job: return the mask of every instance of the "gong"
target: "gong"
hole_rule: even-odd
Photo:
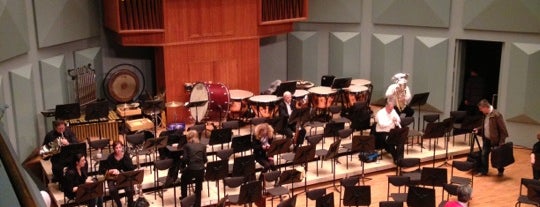
[[[141,73],[139,69],[135,66],[130,64],[120,64],[111,69],[106,76],[104,83],[104,88],[105,94],[109,100],[118,103],[126,103],[131,102],[137,99],[142,92],[144,88],[144,78]]]

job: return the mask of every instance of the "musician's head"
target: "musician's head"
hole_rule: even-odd
[[[74,158],[74,166],[77,168],[81,168],[85,167],[86,163],[87,163],[85,155],[81,153],[77,153]]]
[[[188,144],[189,143],[198,143],[200,142],[198,134],[199,133],[195,130],[189,130],[185,133]]]
[[[478,108],[482,113],[487,115],[488,114],[491,112],[492,107],[488,100],[484,99],[482,99],[478,104]]]
[[[56,120],[54,121],[53,122],[53,126],[56,132],[61,133],[65,132],[66,128],[66,122],[62,120]]]
[[[112,147],[113,145],[114,153],[115,153],[119,155],[119,154],[123,153],[123,146],[122,142],[118,141],[114,141]]]
[[[388,112],[386,113],[391,113],[394,108],[394,101],[390,99],[388,99],[387,103],[386,101],[385,110]]]
[[[273,133],[274,135],[274,130],[272,126],[271,126],[267,123],[263,123],[258,125],[255,127],[255,138],[259,140],[264,137],[272,137]]]
[[[283,98],[286,103],[290,103],[292,99],[292,95],[291,92],[287,91],[286,90],[283,94]]]

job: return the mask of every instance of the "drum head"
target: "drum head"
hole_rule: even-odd
[[[204,119],[207,112],[208,106],[209,94],[205,84],[203,83],[198,83],[194,85],[190,95],[190,101],[189,99],[190,104],[192,102],[207,101],[207,102],[198,107],[190,107],[189,110],[191,114],[193,119],[200,121]]]
[[[337,92],[336,90],[331,88],[332,87],[320,86],[316,86],[318,87],[313,87],[307,90],[311,93],[321,95],[329,95],[333,94]]]
[[[365,86],[361,85],[351,85],[351,86],[345,89],[347,91],[353,93],[358,93],[363,91],[367,91],[369,89]]]
[[[233,90],[229,90],[230,95],[230,99],[233,100],[242,100],[253,96],[254,94],[252,92],[244,90],[236,89],[231,89]]]
[[[137,99],[144,89],[144,79],[139,69],[132,65],[128,64],[121,64],[116,66],[108,72],[103,83],[104,91],[107,98],[111,101],[118,103],[122,103],[131,102]]]

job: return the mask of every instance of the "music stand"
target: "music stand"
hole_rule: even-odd
[[[304,164],[304,168],[305,174],[307,174],[308,166],[308,162],[314,159],[316,150],[314,145],[306,145],[308,146],[303,146],[298,148],[293,160],[293,167],[294,169],[294,164]],[[304,181],[304,192],[307,192],[307,178],[305,178]]]
[[[454,118],[450,117],[451,118],[447,118],[442,121],[445,127],[445,162],[438,166],[439,167],[446,166],[450,166],[452,165],[448,162],[449,158],[448,153],[450,134],[453,128],[454,122]]]
[[[339,193],[339,188],[336,186],[335,181],[336,170],[335,163],[339,155],[338,151],[340,146],[341,140],[342,139],[338,139],[338,140],[331,144],[326,155],[325,156],[324,160],[332,160],[332,164],[333,180],[333,185],[337,192],[338,191]]]
[[[86,106],[85,113],[85,119],[86,121],[95,120],[98,122],[102,119],[108,120],[109,109],[108,102],[106,101],[101,101],[99,102],[90,103]],[[101,124],[98,124],[98,134],[100,141],[102,138]]]
[[[232,176],[244,176],[246,180],[246,181],[255,179],[255,160],[253,155],[248,155],[246,156],[245,156],[234,158],[233,169]]]
[[[233,148],[233,152],[235,153],[247,151],[252,149],[251,133],[246,135],[244,135],[236,137],[232,139],[232,143],[231,147]]]
[[[335,140],[335,139],[338,135],[338,131],[342,129],[344,129],[345,123],[343,122],[330,122],[325,125],[324,130],[323,136],[326,137],[330,136],[334,137],[334,142]],[[324,144],[324,141],[323,142]]]
[[[347,77],[345,78],[335,78],[332,83],[331,88],[333,89],[337,89],[337,96],[341,101],[341,106],[345,106],[344,101],[345,103],[345,95],[343,91],[343,88],[348,88],[351,84],[352,77]]]
[[[365,161],[362,157],[363,154],[370,153],[374,151],[375,149],[375,138],[372,134],[367,136],[353,136],[352,141],[351,153],[359,152],[362,170],[360,179],[362,180],[363,184],[365,184],[365,180],[373,180],[370,178],[366,178],[364,173]]]
[[[421,179],[420,184],[434,187],[437,186],[441,187],[445,184],[447,184],[447,168],[434,168],[424,167],[421,172]]]
[[[427,125],[423,136],[422,135],[422,139],[426,139],[424,138],[430,139],[435,138],[433,149],[433,167],[435,167],[435,161],[436,149],[438,142],[438,138],[443,137],[445,136],[446,126],[445,128],[445,123],[441,122],[435,122],[431,123],[427,123],[429,124]]]
[[[334,207],[334,192],[332,192],[316,199],[316,207]]]
[[[197,125],[201,123],[198,116],[198,107],[199,107],[207,103],[209,101],[207,100],[203,100],[201,101],[186,102],[184,106],[190,108],[195,107],[195,112],[196,110],[195,117],[195,125]]]
[[[224,179],[228,174],[228,160],[218,160],[220,161],[215,161],[207,163],[206,166],[205,179],[207,182],[207,186],[209,190],[209,181],[216,181],[217,189],[217,193],[218,201],[220,198],[220,193],[219,180]]]
[[[129,171],[123,172],[119,174],[118,175],[115,180],[116,180],[117,187],[118,189],[132,187],[136,184],[141,185],[143,181],[144,177],[144,170],[135,170],[133,171]],[[138,189],[142,190],[141,188]]]
[[[426,104],[429,96],[429,92],[425,92],[425,93],[414,94],[410,101],[409,105],[414,106],[418,106],[418,112],[417,127],[417,131],[420,131],[419,127],[421,122],[420,123],[421,111],[421,106]]]
[[[369,206],[371,203],[371,186],[345,186],[345,190],[344,194],[343,203],[344,206]]]
[[[272,95],[275,95],[279,97],[282,97],[284,92],[288,91],[292,94],[294,94],[296,90],[296,81],[288,81],[286,82],[282,82],[276,89]]]
[[[274,157],[272,156],[276,155],[289,152],[290,150],[290,146],[292,142],[292,140],[290,139],[281,139],[277,140],[273,140],[267,152],[267,156],[270,157]]]
[[[75,203],[79,204],[83,202],[103,196],[104,190],[103,185],[104,187],[104,181],[97,181],[99,182],[86,183],[79,185],[77,190],[75,199]]]
[[[212,145],[212,151],[213,149],[213,145],[220,144],[221,144],[221,149],[223,149],[223,144],[231,142],[232,136],[232,129],[230,128],[222,128],[220,129],[215,129],[211,131],[211,134],[209,140],[209,145]]]
[[[408,192],[407,195],[407,206],[414,207],[435,207],[435,191],[434,189],[419,187],[413,186],[409,186]]]
[[[64,120],[75,119],[80,117],[81,115],[80,111],[80,107],[79,103],[71,103],[69,104],[56,105],[55,108],[55,119],[57,120],[59,119]]]
[[[252,181],[245,184],[243,184],[240,188],[240,190],[237,204],[249,204],[249,206],[253,205],[251,203],[259,201],[262,197],[262,185],[261,181]]]

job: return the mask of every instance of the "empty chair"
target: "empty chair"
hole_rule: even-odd
[[[316,173],[318,177],[319,174],[318,169],[319,171],[318,162],[320,159],[321,161],[321,168],[323,161],[322,160],[325,155],[327,154],[328,150],[323,148],[319,149],[316,149],[315,154],[315,155],[317,158],[318,159],[316,165]],[[324,137],[320,134],[318,135],[313,135],[307,136],[307,140],[310,145],[316,148],[316,146],[323,138]]]
[[[138,133],[134,134],[131,134],[126,136],[126,140],[129,145],[129,150],[131,157],[137,157],[137,165],[141,165],[140,164],[138,157],[140,155],[145,155],[147,161],[151,161],[148,159],[151,158],[151,150],[148,148],[144,148],[145,138],[145,134],[143,133]]]
[[[154,174],[156,182],[156,183],[155,187],[159,187],[159,195],[161,198],[162,206],[164,206],[163,197],[164,197],[163,192],[163,185],[159,185],[160,183],[164,184],[166,182],[167,178],[167,176],[159,177],[159,171],[165,170],[169,169],[172,165],[173,163],[173,159],[165,159],[161,160],[157,160],[154,162],[154,166],[157,170],[155,174]],[[154,200],[156,197],[156,192],[154,192],[155,197]]]
[[[272,186],[267,188],[266,185],[262,190],[267,193],[271,196],[270,200],[271,202],[272,207],[273,205],[273,201],[275,197],[280,197],[280,199],[282,195],[287,195],[291,193],[288,188],[285,187],[279,184],[280,174],[281,176],[281,171],[270,171],[272,172],[267,172],[262,174],[265,184],[267,183],[272,184]],[[291,197],[290,194],[289,197]]]
[[[465,185],[470,184],[472,188],[473,184],[473,180],[474,178],[473,173],[469,172],[474,168],[474,163],[466,161],[453,161],[452,165],[450,183],[453,183],[461,185]],[[471,174],[470,178],[459,176],[454,175],[454,169],[455,169],[462,172],[470,173]]]
[[[406,176],[390,175],[392,176],[388,176],[387,195],[387,199],[388,201],[390,197],[391,198],[395,201],[401,202],[405,202],[407,199],[407,186],[410,185],[410,177]],[[398,188],[398,189],[397,193],[390,193],[390,190],[391,186],[394,186]],[[403,187],[403,193],[402,190],[401,190]]]
[[[244,182],[245,178],[244,176],[239,176],[235,177],[228,177],[224,178],[223,182],[224,184],[224,195],[228,195],[228,199],[231,199],[232,196],[234,200],[238,200],[238,195],[229,195],[227,194],[227,190],[228,188],[231,189],[239,188]]]
[[[238,195],[233,195],[229,196],[229,200],[230,204],[241,205],[246,204],[250,204],[253,202],[259,201],[262,197],[262,186],[261,181],[250,181],[240,186],[240,191]]]
[[[379,203],[379,207],[403,207],[403,202],[393,201],[380,201]]]
[[[338,122],[349,123],[351,122],[348,118],[344,117],[341,116],[342,106],[338,105],[333,105],[329,107],[329,111],[333,122]],[[340,115],[339,116],[340,117],[333,117],[337,115],[336,114]]]
[[[91,171],[93,171],[92,169],[96,168],[96,167],[99,163],[101,160],[105,160],[107,159],[107,155],[103,155],[102,153],[104,148],[106,148],[110,147],[110,140],[107,138],[102,139],[98,140],[91,141],[90,138],[87,138],[88,144],[90,148],[89,150],[90,154],[90,158],[93,160],[94,164],[89,166],[91,167]],[[93,157],[92,152],[92,150],[96,150],[97,151],[95,155]]]
[[[465,111],[451,111],[450,114],[450,118],[451,116],[454,120],[454,122],[452,127],[453,131],[452,129],[453,147],[455,144],[455,135],[466,134],[473,131],[465,128],[464,127],[463,122],[464,122],[466,115],[467,117],[467,112]],[[466,140],[466,135],[464,136]]]
[[[231,148],[226,149],[217,151],[216,152],[216,156],[222,160],[229,160],[230,156],[233,154],[233,149]]]
[[[416,130],[415,127],[415,122],[414,117],[405,117],[401,118],[401,124],[400,122],[401,127],[409,127],[409,131],[407,136],[408,138],[412,138],[410,142],[407,140],[406,144],[409,146],[406,149],[407,155],[408,153],[408,149],[413,146],[415,137],[417,138],[417,142],[420,142],[420,139],[423,134],[423,133]],[[412,127],[410,126],[412,123]]]
[[[521,181],[519,195],[516,203],[515,206],[521,206],[522,203],[531,205],[540,206],[540,198],[539,198],[537,193],[534,194],[536,195],[532,195],[531,192],[536,192],[540,190],[540,181],[538,180],[523,178],[521,178]],[[525,186],[525,191],[524,189]]]
[[[306,193],[306,207],[308,206],[308,199],[311,200],[315,200],[315,201],[320,198],[326,195],[326,190],[325,188],[322,188],[318,189],[308,190]]]
[[[344,192],[344,188],[345,188],[348,186],[354,186],[358,184],[359,182],[359,177],[357,176],[352,176],[350,177],[341,179],[340,182],[339,201],[339,206],[341,207],[341,204],[343,199],[342,192]]]
[[[444,207],[444,206],[449,200],[450,195],[455,196],[457,196],[458,192],[459,185],[449,184],[444,184],[443,186],[442,199],[440,204],[439,205],[440,207]],[[448,193],[447,194],[446,200],[444,200],[444,192]]]
[[[420,159],[418,158],[404,158],[397,161],[397,170],[396,175],[406,176],[410,177],[410,182],[413,186],[419,183],[421,179],[421,166]]]

